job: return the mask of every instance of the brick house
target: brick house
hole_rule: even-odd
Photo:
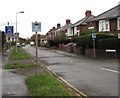
[[[60,29],[61,27],[60,23],[58,23],[57,26],[57,28],[53,27],[53,28],[49,30],[51,31],[48,31],[46,35],[46,39],[47,41],[50,40],[54,40],[56,35],[56,30]]]
[[[99,32],[106,33],[120,33],[120,5],[118,5],[112,8],[107,11],[106,11],[92,19],[88,22],[88,29],[93,28],[99,31]]]
[[[68,33],[67,29],[72,26],[71,20],[70,19],[66,19],[66,24],[60,28],[55,31],[55,35],[62,33],[63,33],[66,39],[68,39]]]
[[[78,35],[79,37],[80,33],[81,32],[88,29],[87,22],[91,19],[95,17],[96,16],[93,16],[91,11],[89,10],[88,9],[85,13],[85,17],[82,19],[73,24],[72,26],[67,29],[68,33],[68,36],[71,37],[75,35]]]
[[[57,24],[57,28],[53,27],[54,28],[50,29],[51,30],[47,32],[46,34],[46,38],[47,42],[49,40],[54,40],[58,34],[59,35],[61,33],[63,33],[66,39],[67,37],[67,30],[72,24],[70,20],[71,19],[66,19],[66,24],[65,25],[61,27],[61,24],[59,23]]]

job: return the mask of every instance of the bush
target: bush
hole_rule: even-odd
[[[63,40],[57,39],[53,40],[48,40],[48,43],[50,47],[54,46],[58,47],[60,43],[61,44],[68,44],[70,41],[70,39],[65,39]]]
[[[93,48],[93,43],[92,34],[88,34],[86,35],[80,36],[78,42],[77,43],[77,47],[84,47]],[[96,33],[96,37],[95,41],[96,45],[96,48],[98,48],[98,41],[102,39],[115,38],[117,38],[117,35],[113,34],[101,33]]]
[[[116,38],[111,38],[107,39],[102,39],[98,41],[98,45],[99,49],[120,49],[120,39]]]
[[[71,42],[77,42],[79,39],[79,37],[77,36],[73,36],[70,41]]]

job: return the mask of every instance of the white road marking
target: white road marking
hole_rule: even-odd
[[[119,71],[109,69],[105,68],[101,68],[101,70],[104,70],[117,73],[120,73]]]

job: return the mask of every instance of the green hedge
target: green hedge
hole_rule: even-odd
[[[79,36],[73,36],[70,40],[70,42],[77,42],[79,40]]]
[[[48,43],[50,47],[54,46],[58,47],[60,43],[61,44],[68,44],[70,41],[70,39],[65,39],[63,40],[57,39],[53,40],[48,40]]]
[[[93,43],[92,34],[87,34],[89,35],[84,35],[79,37],[79,39],[77,43],[77,47],[84,47],[93,48]],[[98,48],[98,41],[102,39],[115,38],[117,38],[117,35],[113,34],[101,33],[96,33],[96,37],[95,41],[96,45],[96,48]]]
[[[102,39],[98,41],[98,45],[99,49],[120,49],[120,39],[116,38],[111,38],[107,39]]]

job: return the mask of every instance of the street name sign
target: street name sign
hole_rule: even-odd
[[[32,22],[32,32],[41,32],[41,22]]]
[[[13,26],[5,26],[5,34],[13,34],[14,30],[13,32],[14,28]]]
[[[14,38],[19,39],[19,33],[14,33]]]

